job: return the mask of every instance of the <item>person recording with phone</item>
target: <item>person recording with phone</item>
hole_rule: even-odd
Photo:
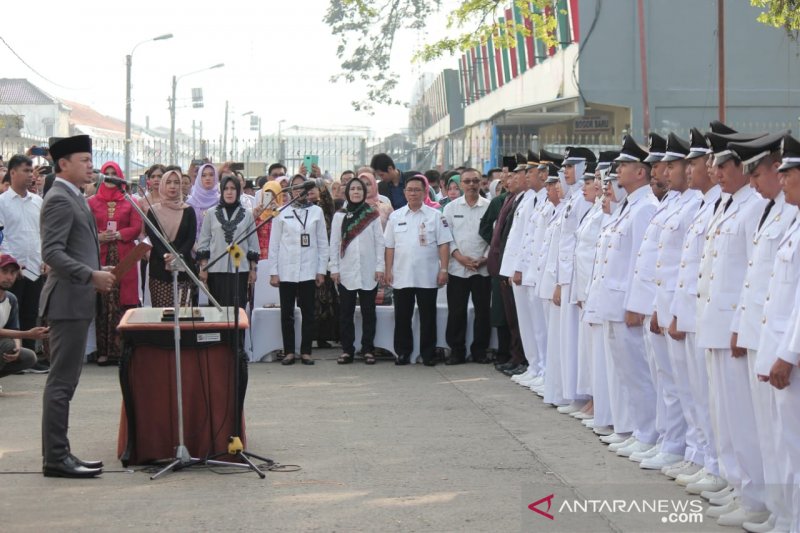
[[[125,199],[123,193],[117,185],[104,180],[95,193],[88,201],[91,210],[95,218],[100,246],[100,254],[101,266],[114,267],[136,247],[135,240],[141,235],[143,222],[140,217]],[[121,355],[121,346],[117,327],[122,316],[126,310],[139,306],[138,278],[136,269],[130,269],[119,281],[114,289],[103,295],[96,320],[97,355],[97,365],[104,366],[117,364]],[[102,175],[106,178],[124,178],[122,171],[115,162],[107,162],[101,168]]]

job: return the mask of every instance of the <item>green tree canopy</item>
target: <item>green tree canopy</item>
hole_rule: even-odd
[[[397,85],[397,74],[391,70],[390,61],[397,32],[404,30],[426,30],[432,16],[441,9],[441,0],[331,0],[324,19],[338,39],[337,56],[341,61],[341,71],[332,77],[332,81],[365,82],[367,92],[351,103],[355,110],[373,111],[376,104],[403,104],[391,93]],[[532,29],[513,20],[499,20],[498,13],[501,7],[509,4],[495,0],[464,0],[453,10],[447,14],[446,32],[430,31],[431,34],[444,36],[425,44],[413,54],[413,61],[427,62],[484,44],[490,36],[497,47],[514,48],[517,44],[516,36],[520,34],[526,37],[532,34],[549,46],[557,44],[554,32],[557,25],[556,10],[553,0],[512,0],[522,17],[531,21]],[[546,6],[552,8],[551,16],[544,15]]]
[[[757,20],[762,23],[779,28],[783,28],[792,39],[797,40],[798,34],[800,30],[800,0],[751,0],[751,5],[763,9],[762,13],[758,16]]]

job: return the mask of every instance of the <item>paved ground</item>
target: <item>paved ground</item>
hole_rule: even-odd
[[[666,513],[610,512],[570,514],[559,511],[566,500],[687,500],[682,489],[659,474],[640,470],[637,465],[613,455],[577,421],[543,405],[539,398],[485,365],[396,367],[392,364],[336,366],[333,350],[326,350],[314,367],[251,364],[246,413],[249,448],[281,463],[301,465],[299,472],[271,472],[263,482],[254,474],[222,475],[203,469],[185,470],[151,482],[146,472],[124,472],[114,456],[121,398],[115,368],[86,367],[73,406],[71,437],[73,447],[80,456],[102,459],[110,469],[98,480],[45,479],[39,474],[41,393],[45,376],[13,376],[3,379],[0,406],[0,531],[82,530],[275,531],[724,531],[707,518],[704,524],[662,525]],[[552,521],[526,508],[528,504],[552,494]],[[547,510],[546,502],[536,508]]]

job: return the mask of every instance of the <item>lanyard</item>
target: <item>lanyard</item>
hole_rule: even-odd
[[[301,222],[299,215],[295,209],[293,209],[295,216],[298,221],[302,226],[304,233],[306,230],[306,225],[309,214],[308,210],[304,210],[305,216],[305,217]]]

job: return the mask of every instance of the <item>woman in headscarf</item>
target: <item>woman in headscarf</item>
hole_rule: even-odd
[[[147,216],[165,237],[194,272],[195,268],[191,253],[196,241],[196,222],[194,210],[184,202],[181,174],[177,171],[171,170],[165,173],[161,179],[159,190],[160,202],[152,206]],[[148,226],[145,230],[153,247],[150,253],[149,265],[150,271],[149,285],[152,307],[175,307],[192,302],[194,286],[187,274],[183,272],[178,273],[179,291],[179,302],[174,302],[172,282],[171,255]]]
[[[382,228],[385,228],[389,215],[394,211],[391,203],[385,202],[380,199],[377,182],[374,170],[370,167],[362,167],[357,171],[357,176],[364,184],[366,188],[366,202],[378,211],[380,217]]]
[[[439,202],[442,210],[444,206],[462,196],[463,192],[461,186],[461,177],[457,173],[447,179],[445,191],[446,196]]]
[[[331,348],[329,341],[339,341],[339,322],[338,318],[339,304],[335,286],[329,274],[326,273],[323,283],[317,287],[315,301],[315,329],[314,337],[319,348]],[[336,212],[334,201],[325,184],[321,179],[315,180],[316,187],[309,192],[309,201],[319,206],[323,212],[328,240],[330,240],[332,218]]]
[[[125,199],[123,194],[117,186],[105,181],[88,201],[91,210],[95,218],[100,246],[101,266],[116,266],[135,246],[135,241],[141,233],[142,223],[141,217]],[[120,345],[117,327],[123,313],[128,309],[139,306],[138,279],[136,269],[130,269],[119,281],[110,292],[101,294],[101,304],[96,320],[96,334],[98,353],[97,364],[102,366],[118,363],[120,356]],[[100,169],[105,176],[125,179],[119,166],[113,162],[107,162]]]
[[[331,229],[329,266],[332,280],[338,286],[340,306],[339,327],[343,353],[336,361],[340,364],[352,363],[355,352],[355,337],[354,314],[357,297],[360,304],[363,321],[361,349],[366,364],[375,364],[374,341],[376,326],[375,303],[378,285],[384,278],[384,239],[378,211],[366,202],[366,185],[358,178],[353,178],[346,184],[345,191],[346,207],[335,214]]]
[[[242,258],[237,274],[231,257],[217,261],[208,271],[203,269],[211,257],[216,258],[225,252],[229,246],[240,239],[254,227],[253,213],[241,206],[240,200],[242,192],[238,179],[234,176],[225,176],[220,184],[220,198],[217,206],[206,211],[197,245],[197,258],[200,269],[199,278],[208,285],[209,291],[222,306],[237,306],[244,309],[247,305],[248,285],[256,285],[256,265],[260,255],[257,236],[253,231],[246,240],[240,243]]]
[[[489,186],[489,190],[488,197],[490,200],[498,196],[502,193],[501,187],[501,183],[502,183],[500,179],[493,179]]]
[[[296,361],[294,320],[295,302],[299,305],[302,317],[301,336],[301,363],[309,365],[314,364],[311,353],[314,330],[314,303],[316,287],[323,284],[327,270],[329,246],[324,214],[321,208],[307,201],[302,190],[292,191],[293,203],[291,207],[284,210],[273,220],[269,248],[270,285],[279,287],[284,358],[281,364],[290,365]],[[306,180],[304,176],[297,175],[291,181],[291,185],[302,185]]]
[[[281,185],[276,181],[267,181],[263,186],[260,194],[258,198],[260,203],[254,208],[253,213],[257,224],[274,217],[277,216],[277,211],[283,204],[283,195],[281,192]],[[264,260],[268,259],[269,244],[272,225],[272,220],[260,226],[257,231],[260,253],[260,259]]]
[[[422,174],[417,174],[413,176],[413,177],[423,182],[425,188],[423,198],[423,204],[434,209],[441,210],[441,204],[432,200],[430,196],[430,186],[428,181],[426,177]]]
[[[189,197],[186,203],[194,208],[197,225],[197,239],[199,242],[199,236],[203,225],[205,212],[220,203],[220,196],[219,177],[216,169],[213,164],[206,163],[201,166],[198,171],[198,176],[193,186]]]

